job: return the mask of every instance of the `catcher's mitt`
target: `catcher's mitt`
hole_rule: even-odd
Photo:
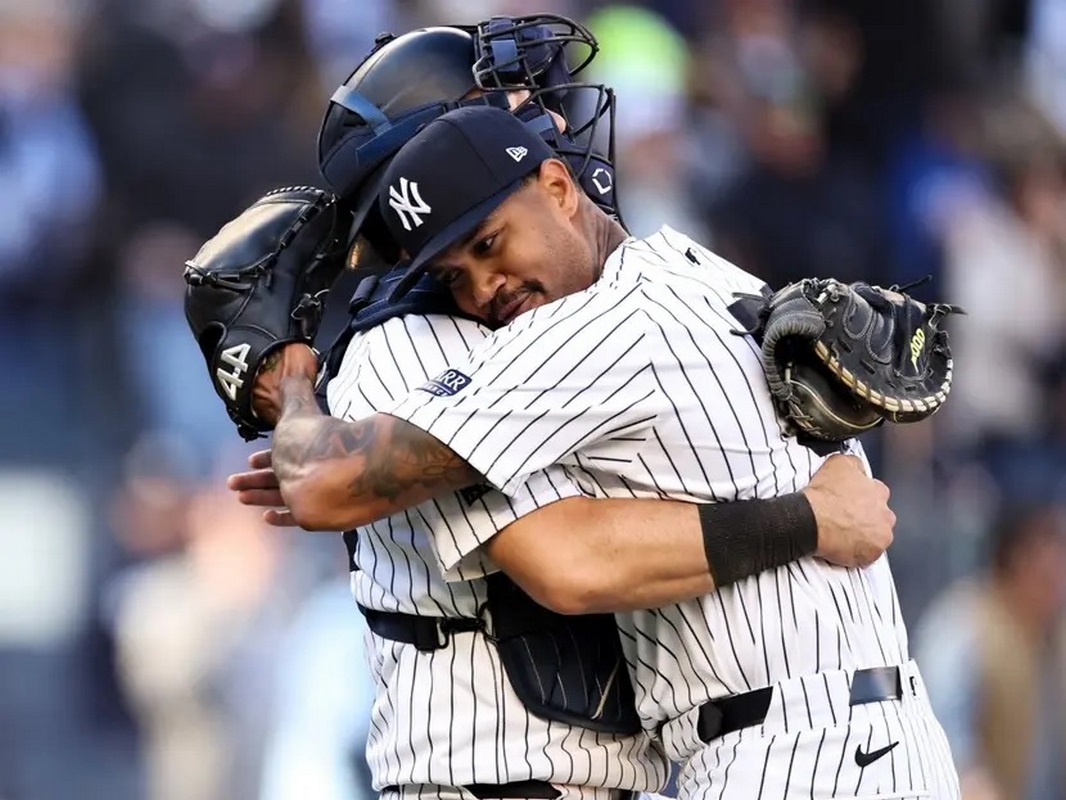
[[[885,422],[911,423],[929,417],[944,404],[950,390],[953,370],[947,332],[940,327],[945,316],[963,311],[954,305],[920,303],[896,288],[886,289],[863,283],[846,285],[834,280],[808,279],[789,285],[769,298],[760,316],[762,359],[769,386],[779,410],[797,435],[837,443]]]
[[[186,282],[185,315],[207,362],[213,385],[243,438],[253,440],[272,428],[252,411],[252,392],[257,371],[266,356],[282,345],[295,342],[312,344],[321,320],[324,296],[345,265],[345,246],[351,216],[339,209],[333,195],[313,187],[284,187],[267,193],[225,226],[186,263],[184,277]]]

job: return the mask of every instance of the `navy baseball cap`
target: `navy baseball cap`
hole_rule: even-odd
[[[537,131],[507,111],[489,106],[468,106],[447,113],[428,123],[400,149],[387,168],[378,196],[379,209],[394,239],[411,257],[410,267],[391,295],[396,299],[413,286],[425,270],[429,261],[477,229],[481,222],[519,188],[523,179],[537,170],[545,160],[558,157]]]

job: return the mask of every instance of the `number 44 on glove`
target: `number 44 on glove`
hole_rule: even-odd
[[[896,423],[917,422],[935,413],[946,402],[952,382],[953,361],[943,321],[949,314],[964,313],[957,305],[921,303],[895,287],[889,290],[863,283],[845,284],[832,279],[808,279],[791,284],[762,301],[754,329],[737,333],[753,334],[761,344],[763,366],[776,406],[795,435],[825,442],[840,442],[888,421]]]
[[[272,428],[256,416],[252,408],[255,377],[266,358],[284,344],[298,342],[312,344],[321,322],[325,294],[343,269],[350,214],[340,209],[333,195],[313,187],[285,187],[265,194],[208,240],[185,266],[185,316],[206,360],[213,385],[242,437],[251,441]]]

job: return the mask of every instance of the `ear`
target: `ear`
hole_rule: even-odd
[[[543,161],[539,167],[538,182],[541,188],[558,207],[565,217],[570,218],[576,214],[580,204],[580,191],[571,175],[569,168],[563,161],[554,158]]]

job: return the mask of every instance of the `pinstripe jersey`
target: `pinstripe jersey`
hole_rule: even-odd
[[[732,333],[739,325],[727,310],[735,292],[758,292],[762,282],[666,227],[648,239],[629,239],[611,254],[593,287],[523,314],[451,368],[467,380],[465,388],[447,397],[416,391],[390,411],[438,437],[505,493],[516,492],[529,473],[560,463],[576,483],[597,496],[670,498],[700,502],[772,497],[802,489],[823,460],[782,432],[766,385],[757,347],[750,337]],[[845,569],[807,558],[744,580],[698,600],[618,616],[644,725],[651,730],[710,699],[817,672],[906,663],[907,643],[892,577],[885,557],[867,569]]]
[[[645,734],[628,737],[593,732],[531,716],[508,684],[495,647],[480,632],[454,633],[445,649],[427,652],[368,633],[371,670],[377,686],[366,753],[376,787],[432,784],[448,786],[538,779],[563,784],[655,791],[667,781],[666,759]],[[352,574],[353,593],[360,604],[370,608],[431,616],[474,617],[486,601],[485,575],[495,570],[478,548],[505,525],[542,505],[579,492],[559,467],[535,473],[509,496],[488,489],[446,496],[359,529]],[[353,421],[388,407],[471,350],[489,331],[474,322],[449,317],[411,315],[392,319],[351,339],[337,374],[326,387],[332,415]]]

